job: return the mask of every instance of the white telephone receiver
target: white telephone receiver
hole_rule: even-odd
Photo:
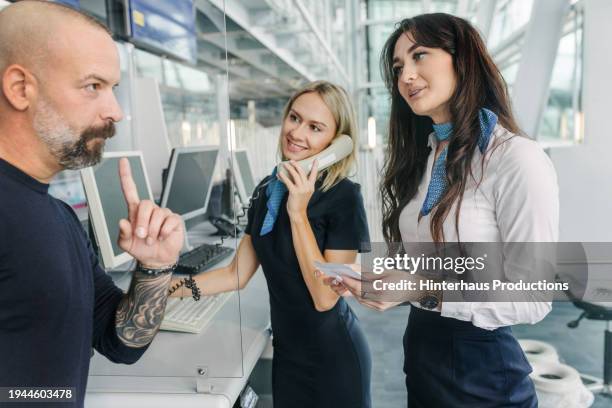
[[[308,174],[310,171],[313,163],[315,159],[318,159],[318,170],[319,172],[343,159],[351,153],[353,149],[353,142],[350,136],[344,134],[339,136],[333,141],[329,147],[317,154],[313,156],[297,162],[298,165]],[[288,161],[282,161],[277,167],[277,174],[287,175],[287,171],[283,163],[288,163]]]

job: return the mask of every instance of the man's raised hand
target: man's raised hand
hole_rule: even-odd
[[[128,219],[122,219],[119,223],[120,231],[118,241],[120,248],[127,252],[135,258],[146,267],[155,269],[165,267],[174,264],[177,260],[184,238],[183,223],[181,218],[167,209],[159,207],[150,200],[140,200],[136,186],[133,180],[129,163],[126,158],[122,158],[119,163],[119,172],[122,190],[128,209]]]

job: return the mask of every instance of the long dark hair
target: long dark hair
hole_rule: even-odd
[[[446,169],[448,188],[432,212],[430,231],[435,242],[444,242],[443,224],[453,205],[457,201],[455,227],[458,235],[458,226],[461,204],[468,177],[471,173],[471,163],[480,136],[479,109],[484,107],[494,112],[498,117],[498,123],[514,134],[521,133],[513,117],[506,84],[499,70],[488,53],[481,37],[475,28],[466,20],[443,13],[433,13],[402,20],[386,42],[381,55],[381,68],[385,84],[391,96],[388,148],[388,159],[383,169],[383,180],[380,187],[383,211],[383,233],[387,243],[400,242],[399,217],[402,210],[414,197],[424,174],[429,153],[428,136],[432,129],[432,120],[428,117],[416,115],[400,94],[398,88],[398,78],[393,69],[394,47],[401,35],[408,34],[417,44],[431,48],[440,48],[452,55],[457,86],[449,102],[453,134],[448,146]]]

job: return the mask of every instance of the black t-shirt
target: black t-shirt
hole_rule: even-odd
[[[0,386],[72,387],[76,388],[76,402],[71,404],[51,404],[55,406],[82,406],[86,387],[89,363],[93,347],[114,362],[134,363],[147,348],[136,349],[125,346],[117,336],[115,328],[115,312],[123,293],[102,269],[76,216],[69,206],[48,194],[48,185],[41,183],[0,159]]]
[[[325,334],[317,332],[317,328],[322,326],[324,319],[335,318],[344,301],[342,297],[334,309],[322,313],[317,311],[303,278],[293,244],[290,222],[286,208],[288,193],[284,197],[280,205],[278,217],[271,232],[263,236],[259,235],[267,210],[266,177],[252,194],[254,198],[248,212],[248,222],[245,232],[251,236],[255,251],[260,262],[268,284],[270,297],[272,326],[274,331],[275,346],[290,346],[301,343],[316,347],[324,344]],[[335,250],[354,250],[365,252],[370,250],[369,234],[365,211],[359,185],[344,178],[326,192],[321,191],[319,180],[307,208],[307,215],[318,246],[322,254],[326,249]]]

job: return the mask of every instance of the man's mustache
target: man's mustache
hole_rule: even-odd
[[[116,131],[115,122],[108,122],[106,125],[98,127],[91,127],[82,132],[81,139],[85,144],[91,140],[101,138],[105,140],[111,138],[115,135]]]

